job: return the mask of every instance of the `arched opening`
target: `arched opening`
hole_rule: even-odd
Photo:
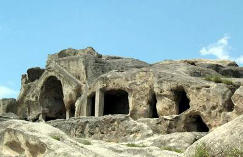
[[[88,115],[91,116],[95,116],[95,93],[92,93],[88,98]]]
[[[42,115],[43,119],[47,121],[51,120],[60,119],[65,119],[66,117],[66,111],[65,106],[63,100],[63,96],[62,85],[61,83],[56,77],[52,76],[45,81],[41,89],[40,102],[41,107],[42,105]]]
[[[76,107],[75,109],[75,104],[71,104],[70,113],[70,117],[75,117],[75,113]]]
[[[194,132],[192,131],[199,132],[208,132],[209,130],[208,126],[205,124],[200,115],[191,115],[188,117],[187,118],[185,122],[185,130],[188,132]]]
[[[155,93],[153,93],[149,103],[150,105],[150,109],[152,112],[151,116],[152,114],[152,118],[159,118],[157,111],[156,105],[157,103],[157,99]]]
[[[109,90],[104,93],[104,115],[113,114],[129,114],[129,106],[128,93],[126,91],[122,90]]]
[[[229,94],[228,100],[224,103],[224,107],[226,112],[231,112],[235,109],[235,105],[232,100],[232,97],[237,89],[239,88],[237,87],[238,88],[234,87],[230,87],[231,91],[230,96]]]
[[[227,112],[232,112],[234,110],[235,106],[231,99],[231,97],[226,103],[226,104],[225,108]]]
[[[179,89],[174,92],[176,99],[177,110],[177,114],[181,114],[182,113],[190,108],[190,100],[188,98],[186,93],[184,89],[182,88],[183,89]]]

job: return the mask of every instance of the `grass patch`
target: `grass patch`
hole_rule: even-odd
[[[207,149],[205,144],[203,143],[199,145],[196,147],[196,148],[194,157],[210,157],[210,156]]]
[[[227,150],[227,148],[221,152],[223,154],[220,154],[224,156],[222,157],[243,157],[243,150],[241,149],[233,148],[229,148],[229,146]],[[195,150],[195,154],[194,157],[212,157],[209,154],[209,148],[207,148],[205,143],[204,143],[197,145],[197,146]]]
[[[226,157],[243,157],[243,151],[235,148],[228,150],[227,151],[225,154]]]
[[[127,145],[126,143],[126,146],[131,147],[147,147],[144,145],[136,144],[132,143],[128,143]]]
[[[55,135],[54,135],[50,137],[58,141],[61,141],[61,138],[59,136]]]
[[[183,151],[175,148],[166,146],[167,147],[161,147],[160,149],[164,150],[173,151],[179,153],[183,153]]]
[[[229,85],[234,85],[234,84],[231,80],[223,79],[222,78],[222,83]]]
[[[234,85],[234,83],[230,80],[219,77],[221,76],[215,75],[209,75],[204,78],[204,79],[208,81],[211,81],[217,83],[223,83],[227,85]]]
[[[87,145],[91,145],[93,144],[89,141],[84,139],[78,139],[77,141],[82,144]]]

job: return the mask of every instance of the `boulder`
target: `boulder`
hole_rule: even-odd
[[[177,150],[179,152],[183,152],[196,141],[206,135],[208,133],[198,132],[178,132],[174,133],[161,135],[156,134],[152,136],[145,139],[136,141],[135,144],[141,145],[152,146],[154,146],[163,149]]]
[[[235,106],[235,112],[238,114],[243,114],[243,86],[241,86],[241,87],[237,89],[232,97],[232,100]]]
[[[120,115],[107,115],[109,116],[95,117],[90,117],[72,118],[68,120],[63,120],[59,119],[59,120],[48,121],[48,125],[49,124],[63,131],[72,137],[81,138],[90,138],[98,140],[102,140],[116,142],[126,142],[130,141],[131,142],[151,136],[153,132],[148,126],[142,123],[139,123],[135,121],[128,116]]]
[[[12,112],[10,113],[16,113],[17,111],[17,104],[16,99],[12,98],[8,98],[10,99],[0,99],[0,108],[1,106],[0,114]]]
[[[2,113],[0,116],[0,121],[6,121],[12,119],[19,119],[19,117],[15,114],[10,112],[8,113]]]
[[[98,155],[108,157],[128,157],[132,156],[139,157],[181,157],[182,155],[182,153],[175,152],[178,150],[169,149],[171,150],[169,150],[164,148],[160,148],[152,146],[148,146],[143,144],[127,143],[121,143],[123,144],[118,143],[101,141],[93,140],[89,140],[91,144],[92,145],[87,145],[86,148],[94,152],[97,152]],[[80,141],[80,139],[77,140]]]
[[[1,122],[0,131],[0,150],[1,154],[8,156],[18,156],[35,157],[39,157],[43,156],[50,157],[61,156],[59,157],[70,156],[84,157],[89,156],[96,156],[98,155],[82,147],[82,145],[68,137],[67,135],[58,129],[52,127],[46,124],[42,123],[34,123],[17,120],[8,120],[10,121]]]
[[[68,120],[58,120],[48,121],[48,124],[60,129],[69,135],[74,138],[88,138],[94,140],[99,140],[111,142],[122,143],[131,143],[139,145],[145,145],[148,147],[154,146],[162,149],[165,148],[177,149],[178,150],[183,151],[192,144],[199,139],[207,134],[206,132],[177,132],[175,131],[181,131],[181,128],[179,126],[181,122],[180,117],[178,120],[174,119],[174,124],[167,118],[148,119],[150,118],[135,121],[128,116],[120,115],[107,116],[99,117],[90,117],[72,118]],[[168,127],[178,125],[177,130],[175,126],[173,131]],[[170,131],[175,133],[168,134]]]
[[[42,69],[39,67],[33,67],[35,68],[31,68],[27,70],[27,78],[29,82],[32,82],[40,78],[43,73],[44,73],[44,69]]]
[[[122,157],[133,156],[142,157],[146,156],[155,157],[177,157],[181,156],[181,153],[165,150],[159,149],[161,148],[151,146],[149,147],[141,145],[123,144],[108,142],[86,139],[81,139],[79,138],[73,139],[68,136],[63,132],[56,128],[44,123],[35,123],[18,120],[9,120],[7,121],[1,122],[0,131],[0,155],[4,157],[57,157],[95,157]]]
[[[208,134],[197,141],[192,145],[188,148],[184,154],[185,157],[193,157],[196,155],[194,154],[202,153],[202,154],[214,157],[220,157],[231,156],[238,157],[243,156],[243,114],[235,119],[217,128]]]

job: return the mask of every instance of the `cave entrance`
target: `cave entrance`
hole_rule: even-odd
[[[75,104],[71,104],[70,111],[70,117],[75,117],[75,111],[76,109]]]
[[[41,89],[40,100],[40,104],[42,107],[42,115],[43,119],[47,121],[51,120],[60,119],[65,119],[66,117],[66,111],[65,106],[63,100],[63,94],[61,81],[56,78],[57,77],[51,76],[45,81]]]
[[[95,116],[95,93],[92,93],[88,98],[88,116]]]
[[[129,114],[129,106],[128,93],[126,91],[122,90],[109,90],[104,93],[104,115],[113,114]]]
[[[235,106],[231,99],[231,97],[226,104],[226,106],[225,107],[227,112],[232,112],[233,111]]]
[[[177,107],[176,111],[177,109],[177,114],[181,114],[182,113],[190,108],[190,101],[187,96],[187,94],[184,89],[179,89],[175,91],[176,101],[177,106],[176,109]]]
[[[156,104],[157,106],[157,99],[155,94],[153,94],[150,100],[149,105],[150,103],[150,108],[152,112],[152,118],[159,118],[157,111]]]
[[[194,132],[192,131],[199,132],[208,132],[209,130],[208,126],[205,124],[200,115],[192,115],[188,117],[187,118],[185,122],[185,128],[187,132]]]

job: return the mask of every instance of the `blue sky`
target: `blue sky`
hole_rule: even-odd
[[[105,54],[132,57],[140,59],[150,63],[168,59],[207,58],[213,59],[218,58],[235,60],[242,65],[243,61],[243,46],[242,42],[243,34],[243,22],[242,18],[243,12],[243,0],[237,0],[151,0],[55,0],[43,0],[39,1],[27,0],[0,0],[0,55],[0,97],[16,97],[20,88],[21,74],[26,73],[27,68],[38,66],[44,67],[48,54],[54,53],[66,48],[84,48],[88,46],[92,46],[100,53]]]

